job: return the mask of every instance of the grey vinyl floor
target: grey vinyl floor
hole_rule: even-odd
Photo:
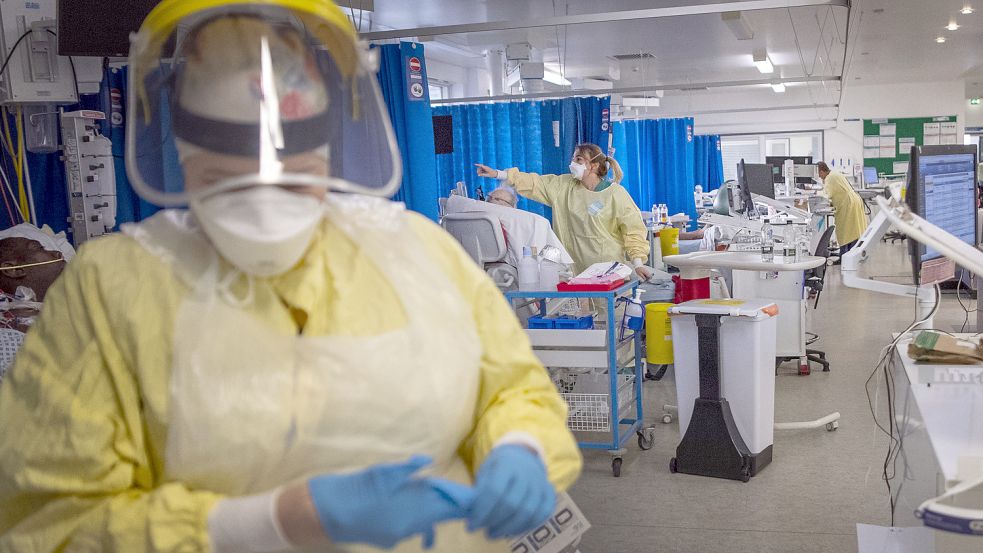
[[[880,475],[888,441],[875,430],[864,386],[884,346],[914,319],[913,300],[843,287],[838,266],[830,268],[818,310],[809,310],[809,328],[822,337],[813,347],[824,350],[833,367],[827,374],[814,369],[810,376],[798,376],[792,362],[781,368],[776,383],[776,417],[777,421],[810,420],[838,410],[842,416],[838,430],[775,431],[774,462],[748,483],[669,473],[668,466],[678,441],[678,425],[661,423],[662,405],[675,403],[675,391],[671,373],[660,382],[645,382],[646,422],[656,427],[655,446],[644,453],[631,441],[620,478],[613,478],[608,453],[586,451],[584,472],[570,493],[593,526],[581,543],[581,553],[636,552],[708,553],[723,552],[857,552],[856,523],[889,526],[888,494]],[[879,244],[861,274],[901,283],[911,281],[910,266],[903,245]],[[954,295],[945,293],[935,327],[952,331],[962,325],[965,314]],[[964,294],[964,302],[972,309],[976,304]],[[968,323],[973,326],[976,318],[973,312]]]

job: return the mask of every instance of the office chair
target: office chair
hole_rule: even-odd
[[[814,309],[818,307],[819,299],[824,286],[825,277],[828,265],[825,263],[817,267],[806,271],[804,285],[816,293]],[[830,259],[830,241],[836,226],[830,226],[822,234],[816,246],[815,256]],[[830,372],[830,366],[824,351],[806,348],[807,360],[821,365],[824,372]],[[807,346],[818,341],[819,337],[816,333],[807,332],[811,337],[806,341]]]

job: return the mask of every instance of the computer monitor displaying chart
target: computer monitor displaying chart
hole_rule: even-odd
[[[906,201],[915,213],[973,247],[977,244],[977,190],[976,185],[977,155],[975,146],[946,145],[942,146],[918,146],[913,149],[909,166]],[[927,264],[942,258],[942,254],[928,247],[911,240],[909,246],[911,250],[915,282],[925,283],[922,273]]]

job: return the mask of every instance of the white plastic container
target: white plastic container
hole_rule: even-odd
[[[729,404],[738,430],[752,454],[757,455],[773,444],[774,428],[774,397],[777,306],[769,300],[702,300],[689,301],[670,308],[675,366],[680,435],[684,435],[690,423],[695,401],[699,396],[699,342],[695,314],[722,314],[719,336],[721,395]]]
[[[530,291],[537,290],[540,285],[539,263],[532,255],[531,248],[527,247],[523,247],[523,258],[520,260],[518,268],[518,282],[520,290]]]
[[[540,290],[547,291],[556,291],[560,280],[560,272],[562,265],[546,259],[541,259],[539,266],[539,279]]]

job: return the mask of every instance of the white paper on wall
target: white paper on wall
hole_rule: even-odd
[[[895,136],[896,132],[896,124],[881,124],[879,133],[881,137],[888,136]]]
[[[935,123],[925,123],[923,129],[924,134],[926,137],[930,135],[940,135],[940,123]]]

